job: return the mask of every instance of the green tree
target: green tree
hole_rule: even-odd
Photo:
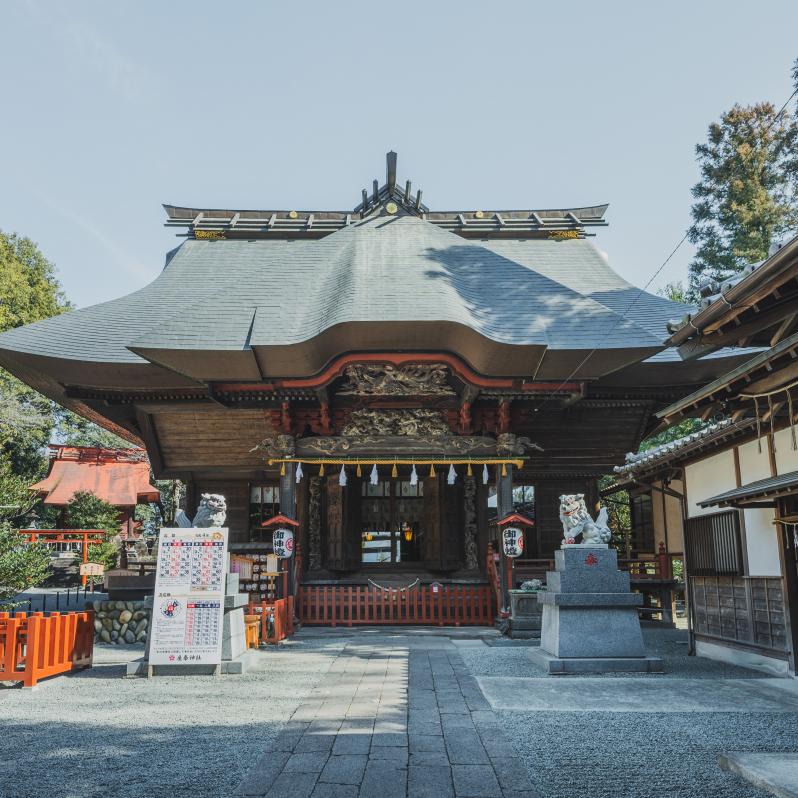
[[[88,561],[102,564],[108,570],[115,567],[119,556],[121,541],[119,537],[120,531],[119,510],[89,491],[77,491],[66,506],[66,528],[73,529],[105,530],[106,538],[102,543],[88,545]]]
[[[50,573],[51,569],[49,552],[46,546],[25,544],[16,530],[6,520],[0,520],[0,610],[7,610],[15,605],[14,598],[20,593],[43,582]]]
[[[798,226],[798,205],[796,201],[798,186],[798,125],[792,113],[786,109],[780,113],[768,101],[749,106],[736,105],[709,126],[706,142],[697,145],[696,152],[700,170],[700,179],[693,188],[692,223],[688,233],[688,239],[698,247],[689,269],[689,291],[693,300],[697,297],[700,285],[707,280],[722,281],[747,265],[766,258],[771,244]]]
[[[55,269],[30,239],[0,232],[0,332],[56,315],[70,308],[55,274]],[[14,473],[32,480],[40,476],[46,465],[43,448],[49,440],[55,421],[54,404],[0,368],[0,460],[8,462]]]
[[[680,279],[666,284],[657,290],[657,294],[672,301],[686,304],[690,303],[688,296],[688,291],[684,284]]]

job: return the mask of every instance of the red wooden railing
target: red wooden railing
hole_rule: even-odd
[[[11,616],[7,613],[0,613],[0,681],[22,681],[25,688],[34,687],[38,680],[79,668],[88,668],[92,666],[94,632],[94,612],[83,612],[62,614],[53,612],[46,616],[42,613],[21,613]]]
[[[364,585],[301,585],[298,590],[298,614],[302,623],[310,625],[352,626],[369,624],[394,625],[492,625],[495,614],[495,599],[492,587],[488,585],[423,585],[402,589],[377,588]]]
[[[260,615],[260,641],[269,644],[277,644],[282,640],[294,634],[294,597],[289,597],[268,602],[264,601],[259,603],[250,602],[247,608],[247,615]]]

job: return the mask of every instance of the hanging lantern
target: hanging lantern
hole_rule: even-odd
[[[302,463],[298,462],[295,476],[297,485],[302,481],[303,475]]]
[[[371,531],[367,532],[365,538],[367,542],[372,542],[373,540],[373,535]]]
[[[410,526],[406,524],[403,530],[404,539],[408,542],[412,541],[413,537],[413,531]]]
[[[523,552],[524,544],[524,534],[521,528],[515,527],[507,527],[502,530],[502,535],[503,549],[505,556],[512,558],[520,557]]]
[[[278,558],[288,558],[292,556],[294,549],[294,532],[290,529],[281,527],[274,530],[272,542],[274,553]]]

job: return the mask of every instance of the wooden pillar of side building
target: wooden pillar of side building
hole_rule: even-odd
[[[506,466],[496,465],[497,517],[500,520],[513,511],[513,503],[512,488],[513,480],[512,473],[513,465],[507,464]],[[499,609],[501,614],[508,613],[510,604],[508,591],[514,586],[508,584],[507,571],[507,558],[504,553],[503,545],[501,539],[498,541],[499,557],[499,565],[502,605]]]
[[[792,526],[778,521],[775,525],[777,532],[780,564],[782,576],[782,588],[786,642],[789,649],[789,670],[794,675],[798,675],[798,558],[796,542]],[[778,503],[776,518],[780,519],[785,516],[783,501]]]

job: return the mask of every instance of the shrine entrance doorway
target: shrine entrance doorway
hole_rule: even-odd
[[[412,485],[409,478],[392,478],[387,480],[380,480],[375,486],[368,481],[361,482],[361,561],[363,565],[372,567],[417,564],[423,562],[424,515],[424,483],[419,479]]]

